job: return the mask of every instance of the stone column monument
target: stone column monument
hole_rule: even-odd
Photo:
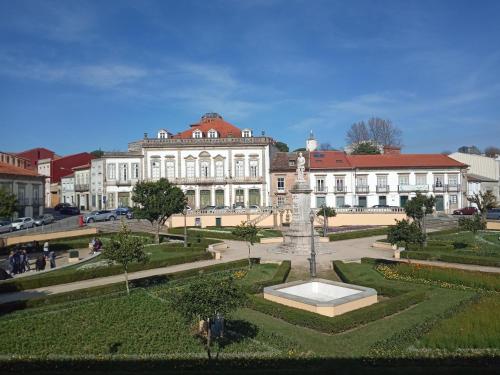
[[[311,254],[311,225],[310,221],[311,203],[311,194],[312,190],[309,186],[304,177],[305,169],[305,159],[301,152],[297,159],[297,179],[291,190],[293,206],[292,209],[292,220],[289,229],[283,233],[283,244],[274,251],[282,253],[287,253],[305,255]],[[314,231],[314,239],[317,251],[319,248],[319,235]]]

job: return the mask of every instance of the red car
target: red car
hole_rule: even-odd
[[[458,209],[453,211],[453,215],[473,215],[477,213],[478,213],[478,209],[475,207],[463,207],[465,208]]]

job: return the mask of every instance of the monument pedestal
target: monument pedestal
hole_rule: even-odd
[[[304,255],[310,255],[311,251],[311,225],[310,221],[311,203],[311,189],[305,181],[298,181],[291,190],[293,206],[292,211],[292,220],[288,229],[283,234],[283,244],[274,250],[277,252]],[[315,230],[313,236],[315,243],[315,248],[316,252],[320,252],[319,243],[319,236]]]

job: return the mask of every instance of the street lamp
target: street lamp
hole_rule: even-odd
[[[309,259],[310,265],[310,270],[311,278],[315,278],[316,276],[316,260],[315,258],[316,256],[314,238],[314,227],[315,213],[312,209],[310,212],[311,233],[311,255]]]
[[[426,207],[424,204],[422,207],[423,216],[422,217],[422,230],[424,238],[423,246],[426,247],[427,245],[426,227],[425,225]]]
[[[326,204],[324,204],[322,205],[323,215],[323,237],[326,237],[327,235],[327,221],[326,208]]]
[[[187,229],[186,220],[187,210],[185,207],[183,211],[184,221],[184,246],[186,249],[187,245]]]

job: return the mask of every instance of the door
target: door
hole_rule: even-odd
[[[215,223],[217,227],[221,227],[222,225],[221,221],[221,217],[216,217]]]
[[[244,190],[242,189],[236,189],[235,192],[235,206],[244,206]]]
[[[129,205],[129,194],[128,192],[126,193],[118,193],[118,207],[128,207]]]
[[[345,204],[345,197],[343,196],[337,196],[336,199],[336,207],[343,207]]]
[[[249,205],[255,205],[260,206],[260,189],[249,189]]]
[[[379,196],[379,205],[387,205],[387,201],[386,196]]]
[[[187,190],[185,194],[185,195],[187,199],[187,205],[193,209],[196,207],[195,200],[195,191],[193,190]]]
[[[216,190],[215,193],[215,205],[218,206],[224,206],[224,190]]]
[[[404,208],[406,204],[406,203],[408,200],[408,196],[400,196],[400,207],[403,207]]]
[[[361,207],[367,207],[367,197],[365,196],[359,196],[358,199],[358,205]]]
[[[326,201],[325,197],[321,197],[323,196],[319,197],[316,197],[316,208],[320,208],[326,205]]]
[[[442,195],[438,195],[434,198],[436,198],[436,211],[444,211],[444,197]]]
[[[202,209],[207,206],[211,205],[210,198],[210,190],[200,190],[200,208],[202,208]]]

